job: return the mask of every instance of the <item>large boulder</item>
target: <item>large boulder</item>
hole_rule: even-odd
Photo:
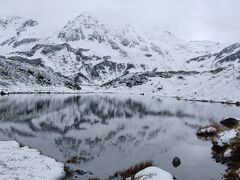
[[[136,174],[135,177],[136,180],[172,180],[176,179],[175,177],[168,172],[156,167],[151,166],[153,167],[149,167],[145,169],[144,169]]]
[[[226,127],[231,128],[233,128],[237,126],[238,125],[239,125],[240,120],[233,118],[225,118],[227,119],[223,119],[223,120],[219,122]]]
[[[205,137],[209,136],[213,136],[217,134],[218,130],[218,128],[212,125],[208,126],[199,128],[197,132],[197,136],[205,136]]]

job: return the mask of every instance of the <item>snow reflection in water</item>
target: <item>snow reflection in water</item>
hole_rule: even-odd
[[[98,177],[104,179],[118,171],[125,169],[136,164],[147,160],[151,160],[159,167],[172,173],[180,180],[221,179],[221,173],[225,171],[225,166],[215,163],[211,156],[211,143],[197,139],[195,134],[198,127],[202,125],[206,125],[227,116],[237,116],[239,109],[234,106],[229,106],[217,104],[186,102],[168,98],[161,98],[146,96],[93,94],[85,95],[16,95],[0,97],[0,119],[1,123],[0,130],[0,139],[5,140],[14,139],[23,144],[38,149],[44,154],[64,162],[75,156],[78,156],[78,164],[70,164],[71,169],[80,169],[88,173],[80,178],[82,179],[92,173],[94,177]],[[172,167],[172,161],[175,156],[181,158],[181,165],[177,168]]]

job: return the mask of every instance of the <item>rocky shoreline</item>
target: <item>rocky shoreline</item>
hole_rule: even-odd
[[[225,118],[227,119],[222,119],[219,124],[214,124],[199,128],[197,132],[197,136],[202,139],[205,140],[212,141],[212,157],[217,163],[221,163],[226,165],[227,166],[227,170],[226,171],[223,175],[222,179],[233,180],[240,179],[240,163],[239,165],[240,159],[240,119],[234,118]]]

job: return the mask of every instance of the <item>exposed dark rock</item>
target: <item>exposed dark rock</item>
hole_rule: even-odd
[[[6,59],[6,57],[1,55],[0,54],[0,59]]]
[[[125,46],[129,46],[130,45],[130,41],[127,39],[123,39],[121,42],[122,45]]]
[[[70,89],[77,90],[81,90],[81,88],[78,84],[69,82],[70,81],[66,81],[65,83],[64,81],[65,86],[69,88]]]
[[[146,57],[152,57],[152,54],[145,54]]]
[[[184,77],[183,76],[179,76],[176,78],[183,80],[184,80]]]
[[[115,50],[119,50],[120,48],[117,43],[112,40],[108,40],[109,45],[110,43],[111,48]]]
[[[237,101],[236,104],[236,106],[240,106],[240,101]]]
[[[186,62],[190,63],[188,62],[195,62],[193,61],[198,62],[199,62],[207,60],[212,57],[212,54],[208,54],[194,58],[191,59]]]
[[[12,38],[6,40],[0,44],[2,46],[7,45],[11,45],[16,39],[16,37],[12,37]]]
[[[94,173],[87,171],[89,172],[82,171],[84,170],[77,169],[73,170],[66,166],[64,166],[64,170],[66,174],[66,177],[63,179],[69,180],[76,179],[80,179],[85,175],[91,175]]]
[[[72,48],[69,44],[65,43],[61,44],[56,44],[52,45],[46,44],[37,44],[32,47],[31,50],[24,52],[17,52],[15,53],[25,55],[29,57],[30,57],[34,55],[38,50],[42,49],[41,53],[45,55],[53,54],[62,50],[65,49],[70,52],[74,53],[76,55],[76,59],[79,60],[89,60],[89,57],[83,55],[83,52],[85,52],[89,51],[89,49],[85,49],[81,48],[76,49]]]
[[[126,65],[122,63],[118,63],[106,60],[103,61],[97,64],[92,67],[90,75],[92,79],[101,79],[101,75],[103,74],[104,75],[118,73],[122,72],[125,68],[126,70]]]
[[[219,122],[221,123],[221,124],[229,128],[232,128],[238,125],[239,125],[239,123],[240,121],[234,118],[227,118]]]
[[[79,90],[80,87],[71,79],[62,75],[62,74],[54,72],[52,68],[46,67],[41,63],[41,59],[35,59],[31,60],[29,59],[16,56],[5,59],[0,59],[0,75],[6,77],[4,78],[8,80],[8,84],[3,82],[2,84],[7,87],[11,84],[15,84],[20,83],[28,85],[33,85],[33,86],[38,84],[46,86],[66,86],[69,88]]]
[[[229,54],[235,51],[235,49],[236,49],[240,47],[240,43],[236,43],[234,44],[233,44],[225,48],[220,52],[216,55],[215,60],[217,60],[223,57],[224,54]]]
[[[37,65],[42,65],[42,59],[41,58],[35,59],[30,59],[32,60],[25,58],[24,58],[20,56],[14,56],[7,58],[14,61],[17,61],[21,63],[28,63],[29,64],[39,66]]]
[[[175,168],[181,165],[181,162],[180,158],[176,157],[175,156],[173,160],[172,163],[172,164]]]
[[[32,27],[38,25],[38,22],[34,20],[30,19],[28,20],[27,20],[21,25],[22,26],[18,28],[17,31],[17,35],[20,35],[21,33],[21,32],[25,31],[27,27]]]
[[[78,72],[75,76],[74,74],[74,82],[78,84],[80,84],[84,82],[91,83],[91,82],[86,76],[79,72],[79,74]]]
[[[208,71],[211,72],[209,73],[216,74],[224,70],[224,68],[223,67],[219,67],[219,68],[212,70]]]
[[[86,38],[81,28],[76,28],[71,30],[74,31],[70,34],[67,34],[69,33],[63,31],[59,33],[58,38],[64,40],[68,42],[69,41],[75,41],[82,40],[86,39]],[[63,28],[67,28],[66,26]]]
[[[103,56],[103,60],[105,60],[106,61],[111,59],[111,56]]]
[[[217,62],[218,63],[223,64],[221,63],[228,62],[232,62],[237,60],[240,61],[239,58],[240,60],[240,50],[236,52],[225,57]]]
[[[2,96],[7,95],[7,93],[3,91],[1,91],[0,94]]]
[[[38,39],[34,38],[25,38],[27,39],[23,39],[19,41],[15,41],[13,45],[14,49],[15,48],[19,46],[24,44],[28,44],[38,41]]]

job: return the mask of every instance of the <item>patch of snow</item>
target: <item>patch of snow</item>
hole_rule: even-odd
[[[17,179],[22,180],[52,180],[61,178],[65,176],[64,167],[63,163],[57,162],[53,159],[49,157],[41,155],[39,151],[34,149],[30,149],[29,147],[20,147],[19,143],[15,141],[0,141],[0,179],[4,179],[13,180]]]
[[[135,175],[135,178],[138,180],[172,180],[174,179],[172,175],[168,172],[156,167],[149,167],[139,172]]]
[[[212,126],[204,128],[203,128],[199,130],[199,133],[214,133],[218,130],[214,127],[210,127]]]
[[[230,148],[228,148],[224,153],[223,157],[227,158],[231,157],[232,149]]]
[[[225,131],[219,134],[219,136],[217,140],[217,144],[222,147],[223,146],[226,144],[229,144],[231,139],[235,138],[237,135],[237,134],[236,130],[232,129],[232,130]]]

